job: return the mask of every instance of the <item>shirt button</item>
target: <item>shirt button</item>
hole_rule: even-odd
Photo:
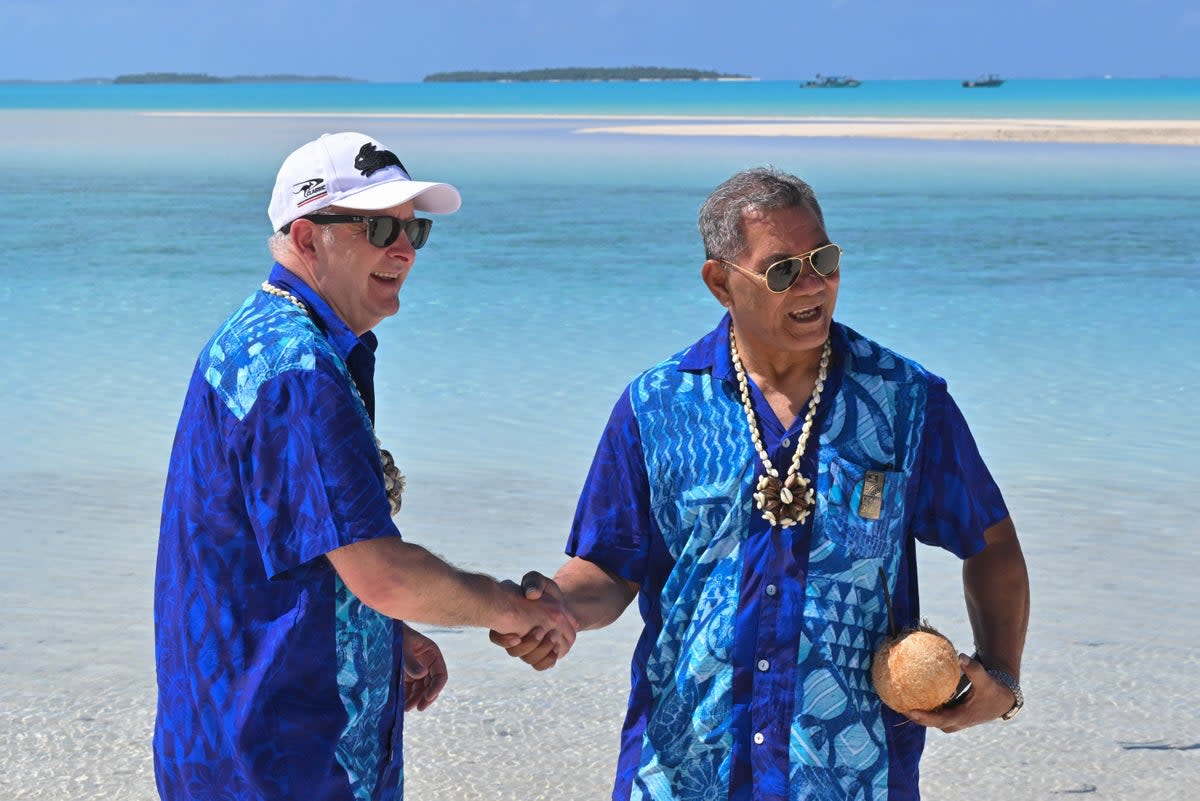
[[[770,666],[769,660],[764,659],[758,660],[757,666],[759,670],[764,672],[768,670]]]
[[[765,591],[768,596],[775,596],[777,593],[777,586],[773,584],[769,584],[765,587]]]
[[[765,739],[764,735],[760,732],[758,732],[753,735],[753,739],[755,744],[762,744]]]
[[[790,438],[785,437],[781,442],[782,447],[786,448],[790,447],[791,441],[790,443]]]

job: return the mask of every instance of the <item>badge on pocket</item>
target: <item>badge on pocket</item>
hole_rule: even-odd
[[[885,476],[884,472],[871,470],[865,473],[863,480],[863,486],[858,511],[858,515],[862,518],[872,520],[878,520],[881,515]]]

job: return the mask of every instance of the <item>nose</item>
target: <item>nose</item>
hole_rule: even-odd
[[[412,263],[415,259],[415,251],[407,235],[402,231],[396,239],[387,249],[388,257],[398,259],[407,263]]]
[[[796,278],[792,285],[789,289],[798,289],[802,290],[802,294],[814,294],[824,289],[829,277],[821,276],[813,270],[810,263],[806,262],[800,276]]]

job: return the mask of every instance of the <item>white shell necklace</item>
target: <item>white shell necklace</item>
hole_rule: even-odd
[[[405,487],[406,480],[397,467],[390,452],[383,447],[377,436],[375,440],[380,457],[386,491],[392,516],[400,511],[403,491]],[[265,280],[261,286],[263,292],[287,300],[301,310],[306,315],[310,314],[307,306],[295,296],[283,289],[272,284]],[[351,385],[360,402],[366,408],[365,401],[352,379]]]
[[[732,323],[729,335],[731,357],[738,382],[740,394],[756,452],[764,467],[765,473],[759,479],[753,498],[764,519],[773,526],[789,527],[805,522],[815,504],[814,490],[807,478],[800,474],[800,465],[811,431],[813,422],[823,389],[831,353],[831,343],[829,339],[825,341],[819,364],[819,369],[794,455],[785,478],[781,480],[764,447],[750,398],[747,375],[744,369],[736,345]]]

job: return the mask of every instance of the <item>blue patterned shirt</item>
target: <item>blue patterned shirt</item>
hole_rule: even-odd
[[[391,520],[373,428],[374,334],[354,335],[332,309],[295,275],[276,264],[269,279],[305,302],[308,314],[286,300],[258,291],[220,327],[199,356],[186,396],[171,456],[164,498],[155,589],[156,654],[159,692],[154,751],[157,785],[162,799],[288,799],[390,801],[402,797],[402,625],[362,605],[347,589],[323,555],[351,542],[399,534]]]
[[[645,626],[632,660],[631,690],[613,798],[691,801],[905,800],[918,798],[918,767],[925,731],[883,706],[869,683],[870,658],[889,629],[881,570],[901,627],[919,619],[915,541],[940,546],[965,559],[984,548],[984,530],[1007,517],[1007,509],[943,380],[835,322],[830,370],[800,470],[816,487],[816,508],[804,523],[785,528],[768,526],[750,498],[763,468],[755,452],[730,359],[727,315],[713,333],[632,381],[613,410],[582,493],[566,551],[640,584],[639,605]],[[751,381],[752,402],[766,449],[780,475],[787,473],[804,417],[786,430]],[[883,478],[879,515],[858,513],[867,471]]]

